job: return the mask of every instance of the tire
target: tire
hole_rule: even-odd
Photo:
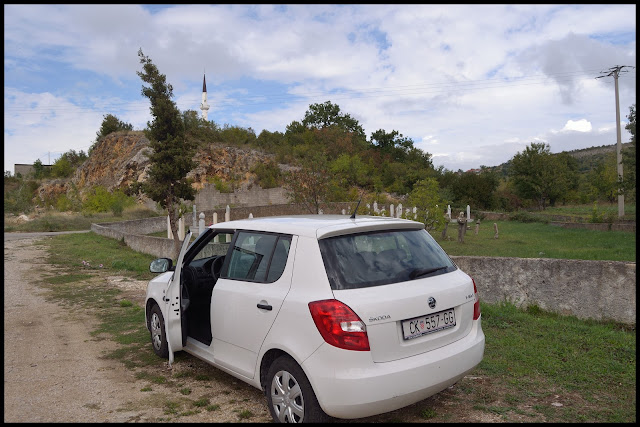
[[[158,305],[155,303],[150,312],[150,317],[149,321],[150,325],[150,329],[151,341],[154,353],[160,357],[165,359],[169,358],[168,344],[165,332],[164,318]]]
[[[290,356],[281,356],[273,362],[268,371],[265,387],[265,392],[268,408],[275,423],[287,422],[294,423],[307,422],[326,422],[327,416],[321,408],[314,392],[306,376],[300,366]]]

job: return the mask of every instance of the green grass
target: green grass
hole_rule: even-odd
[[[489,412],[501,414],[525,410],[546,417],[546,421],[572,422],[580,420],[602,422],[625,422],[636,421],[636,332],[616,324],[577,319],[572,316],[563,316],[538,310],[521,310],[511,304],[481,304],[482,314],[482,325],[486,338],[484,359],[472,375],[490,377],[492,385],[503,390],[501,394],[486,395],[482,391],[483,384],[471,385],[472,390],[467,390],[474,404]],[[550,407],[549,402],[556,400],[563,402],[563,410]]]
[[[466,233],[463,244],[457,241],[457,224],[450,224],[447,234],[453,240],[443,240],[440,232],[431,232],[431,234],[449,255],[536,258],[547,258],[593,260],[636,261],[636,234],[631,232],[609,231],[599,231],[583,229],[566,229],[556,226],[539,223],[524,223],[513,221],[486,221],[481,223],[478,235],[475,235],[475,223]],[[499,237],[494,240],[494,222],[498,225]]]
[[[74,234],[60,235],[48,240],[50,251],[49,259],[51,263],[63,266],[76,271],[86,273],[102,271],[111,274],[131,273],[136,279],[151,279],[157,275],[149,272],[150,262],[156,257],[134,251],[120,241],[95,234],[91,232]],[[91,266],[83,265],[83,261],[88,262]]]
[[[591,218],[594,206],[593,204],[585,204],[581,205],[573,205],[550,207],[547,208],[543,211],[537,211],[538,214],[551,215],[558,215],[573,216],[587,221]],[[618,210],[618,205],[616,201],[615,203],[598,203],[597,206],[598,211],[603,212],[605,217],[609,214],[614,214],[615,218],[617,218]],[[631,219],[635,220],[636,216],[636,207],[635,202],[625,202],[624,207],[624,219]]]

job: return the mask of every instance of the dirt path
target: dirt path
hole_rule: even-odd
[[[139,418],[139,411],[120,411],[122,403],[139,395],[139,388],[130,372],[117,362],[99,358],[109,342],[91,340],[89,333],[93,320],[89,315],[76,313],[72,316],[59,306],[45,300],[40,289],[34,285],[39,278],[38,272],[49,267],[44,262],[45,253],[42,247],[33,246],[34,239],[23,239],[4,242],[4,422],[124,422]]]
[[[173,372],[167,372],[167,366],[160,368],[164,372],[151,372],[169,376],[194,370],[215,379],[208,381],[192,381],[185,384],[154,385],[152,393],[140,390],[150,385],[148,381],[138,379],[134,371],[126,368],[120,361],[102,358],[106,351],[116,349],[118,345],[107,339],[96,339],[90,335],[98,320],[89,313],[82,310],[72,310],[48,301],[44,296],[46,291],[37,285],[45,274],[51,275],[55,268],[47,264],[45,247],[35,244],[36,238],[22,238],[18,240],[5,240],[4,245],[4,422],[237,422],[242,411],[251,413],[250,422],[266,422],[270,420],[261,392],[189,356],[179,364],[174,364]],[[127,298],[139,304],[143,304],[146,282],[138,282],[116,276],[106,278],[111,285],[120,287]],[[186,397],[193,399],[208,397],[216,407],[215,411],[189,411],[177,417],[167,415],[167,404],[178,402],[184,407],[193,409]],[[183,394],[184,387],[189,388],[189,397]]]

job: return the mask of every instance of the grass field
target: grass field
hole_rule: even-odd
[[[479,232],[475,236],[475,225],[471,223],[471,227],[466,233],[463,244],[457,241],[457,224],[450,224],[447,234],[452,240],[443,240],[439,231],[430,233],[449,255],[537,258],[548,258],[594,260],[636,261],[636,232],[600,231],[581,229],[567,229],[543,223],[523,223],[515,221],[487,221],[480,224]],[[499,237],[494,239],[494,222],[498,225]]]
[[[535,213],[546,216],[556,215],[571,216],[584,221],[587,222],[591,220],[593,216],[594,210],[605,218],[610,217],[617,218],[618,212],[618,207],[617,203],[600,203],[595,205],[593,204],[573,205],[549,207],[542,211],[538,211]],[[628,220],[635,220],[636,216],[636,207],[635,202],[627,202],[624,205],[624,215],[623,219]]]
[[[434,400],[428,398],[413,408],[426,421],[449,422],[453,412],[461,413],[469,407],[508,422],[636,422],[636,332],[616,324],[584,320],[545,312],[534,305],[523,311],[511,304],[488,304],[481,302],[483,328],[486,336],[485,358],[468,379],[463,380],[451,390],[444,391],[437,401],[445,404],[434,406]],[[107,288],[91,278],[106,275],[124,275],[144,280],[155,276],[147,270],[152,257],[140,254],[112,239],[90,233],[57,236],[42,242],[49,247],[49,261],[61,267],[60,273],[46,281],[52,296],[61,301],[91,309],[99,317],[100,323],[94,334],[106,334],[121,346],[106,356],[120,361],[128,367],[136,370],[136,378],[149,379],[149,387],[165,384],[179,392],[179,385],[169,371],[156,369],[162,361],[153,354],[145,327],[143,309],[136,304],[118,298],[118,290]],[[397,411],[391,421],[408,421],[402,411]]]

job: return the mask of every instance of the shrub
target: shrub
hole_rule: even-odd
[[[34,208],[33,198],[35,197],[38,186],[37,182],[33,180],[25,180],[27,181],[18,180],[7,185],[7,178],[5,178],[4,207],[4,212],[18,214],[31,212]]]
[[[272,161],[269,161],[264,163],[257,163],[251,170],[251,172],[255,173],[257,177],[256,182],[261,188],[265,189],[277,187],[281,185],[282,175],[280,169],[276,163]]]
[[[103,212],[107,212],[111,211],[115,216],[122,216],[122,213],[125,207],[135,204],[135,200],[131,197],[126,195],[123,190],[117,190],[111,194],[102,186],[98,186],[93,188],[84,203],[82,209],[84,213],[90,213],[88,214]]]

